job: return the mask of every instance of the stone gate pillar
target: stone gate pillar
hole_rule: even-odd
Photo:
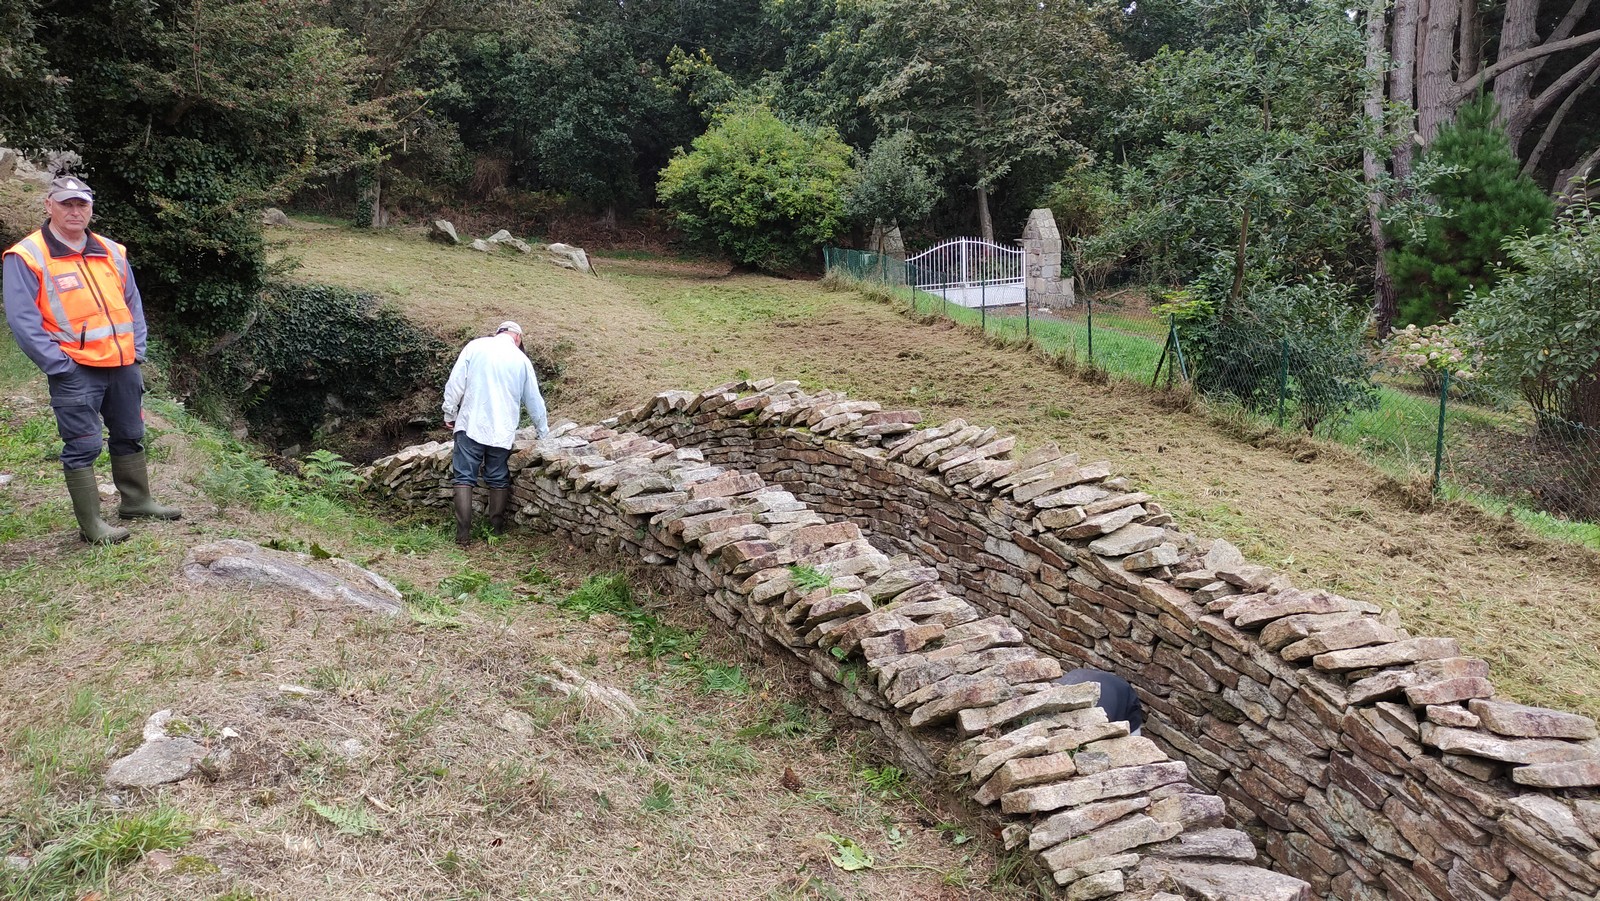
[[[867,248],[870,252],[890,257],[902,261],[906,259],[906,250],[901,232],[897,224],[886,225],[880,220],[875,220],[869,239]]]
[[[1029,304],[1045,308],[1061,308],[1076,305],[1072,279],[1062,279],[1062,241],[1051,211],[1047,208],[1033,210],[1027,222],[1021,241],[1025,254],[1026,291]]]

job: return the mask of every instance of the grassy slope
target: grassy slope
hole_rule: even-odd
[[[1091,459],[1106,459],[1169,505],[1186,528],[1235,541],[1254,560],[1286,569],[1303,585],[1326,587],[1397,608],[1412,632],[1452,636],[1493,663],[1496,682],[1511,699],[1600,715],[1600,560],[1593,552],[1543,540],[1514,522],[1491,520],[1465,506],[1423,505],[1348,452],[1324,444],[1287,452],[1269,440],[1253,444],[1222,423],[1212,422],[1135,388],[1091,384],[1062,374],[1022,349],[997,348],[950,322],[922,325],[856,293],[822,291],[817,285],[640,261],[599,260],[603,279],[587,279],[529,259],[481,254],[427,243],[415,235],[281,232],[287,251],[304,262],[298,277],[380,291],[409,313],[445,329],[486,329],[506,316],[521,319],[531,342],[562,359],[565,370],[552,404],[555,413],[582,421],[600,417],[663,388],[709,386],[744,373],[790,378],[892,405],[918,406],[933,418],[959,416],[1012,431],[1031,444],[1052,440]]]
[[[935,899],[1020,897],[1021,888],[986,884],[1005,862],[878,758],[873,741],[820,715],[797,667],[752,657],[704,616],[651,589],[646,573],[628,583],[587,581],[618,561],[595,559],[553,540],[517,537],[459,552],[436,515],[397,523],[362,512],[330,485],[282,476],[168,401],[152,400],[152,452],[157,493],[185,506],[182,522],[137,525],[129,543],[97,550],[78,544],[53,455],[57,445],[41,379],[0,327],[0,469],[17,477],[0,495],[0,792],[0,854],[33,858],[29,871],[0,868],[0,897],[42,899],[90,897],[214,899],[476,898]],[[187,548],[227,536],[307,550],[314,545],[382,572],[408,589],[409,614],[390,620],[262,591],[191,586],[179,573]],[[155,793],[107,793],[101,781],[108,761],[138,746],[143,718],[164,707],[177,711],[191,732],[232,750],[225,767]],[[631,694],[644,714],[618,721],[562,699],[540,679],[566,666]],[[877,869],[846,874],[828,862],[833,845],[818,834],[853,839],[876,857]]]

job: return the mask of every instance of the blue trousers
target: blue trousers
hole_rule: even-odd
[[[66,374],[48,376],[51,404],[64,445],[60,458],[64,469],[79,469],[93,465],[102,450],[102,430],[109,433],[109,445],[112,456],[125,456],[143,451],[144,427],[142,405],[144,386],[140,365],[134,364],[120,367],[98,367],[80,366]]]
[[[452,485],[476,485],[480,466],[485,484],[491,488],[505,488],[511,486],[508,465],[511,449],[484,445],[467,436],[466,432],[456,432],[454,436],[454,447],[452,457]]]

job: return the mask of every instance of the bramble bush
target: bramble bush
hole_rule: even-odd
[[[422,387],[442,384],[449,362],[445,342],[413,325],[398,312],[381,306],[377,297],[327,286],[280,283],[271,285],[261,298],[259,318],[240,340],[222,353],[225,387],[237,399],[253,429],[285,443],[307,439],[333,415],[343,412],[367,414]]]
[[[673,212],[677,226],[692,240],[717,247],[738,263],[772,271],[798,267],[844,227],[847,196],[853,182],[850,150],[830,129],[791,125],[777,118],[770,110],[758,106],[732,111],[693,141],[691,152],[677,154],[663,171],[657,188],[659,200]]]
[[[1195,313],[1176,322],[1194,386],[1205,395],[1234,400],[1251,412],[1271,415],[1278,409],[1281,391],[1287,415],[1309,433],[1319,425],[1377,405],[1376,389],[1371,380],[1374,364],[1364,342],[1368,317],[1351,302],[1352,289],[1323,272],[1292,283],[1266,283],[1249,287],[1239,299],[1227,298],[1222,288],[1231,277],[1221,265],[1191,288],[1192,297],[1185,305]]]

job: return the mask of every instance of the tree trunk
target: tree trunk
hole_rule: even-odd
[[[1393,153],[1393,175],[1397,181],[1404,182],[1411,173],[1416,125],[1414,111],[1416,106],[1415,87],[1415,66],[1417,47],[1417,27],[1419,7],[1425,0],[1396,0],[1394,7],[1394,20],[1392,42],[1392,68],[1389,87],[1389,98],[1392,104],[1405,111],[1394,126],[1398,140]]]
[[[1482,66],[1482,36],[1481,17],[1477,0],[1462,0],[1459,27],[1458,50],[1458,62],[1459,76],[1463,78],[1476,74]]]
[[[1600,165],[1600,146],[1597,146],[1571,167],[1558,174],[1555,184],[1555,192],[1559,201],[1572,195],[1583,186],[1583,181],[1595,175],[1592,171],[1596,165]]]
[[[1417,82],[1419,131],[1425,143],[1431,142],[1441,127],[1453,117],[1457,104],[1457,84],[1452,71],[1453,53],[1460,11],[1460,0],[1430,0],[1427,20],[1422,32],[1422,49],[1419,57]]]
[[[1546,43],[1564,40],[1572,35],[1577,25],[1587,13],[1591,0],[1575,0],[1561,20],[1546,38]],[[1548,60],[1547,56],[1533,63],[1535,73],[1539,72]]]
[[[1237,301],[1242,298],[1244,285],[1250,217],[1250,212],[1248,207],[1249,197],[1242,211],[1239,239],[1236,251],[1234,282],[1230,294],[1232,300]]]
[[[976,188],[976,203],[981,237],[986,241],[994,242],[994,231],[989,204],[989,196],[987,190],[981,186]]]
[[[1500,109],[1501,122],[1505,123],[1512,151],[1516,154],[1527,124],[1522,114],[1522,109],[1530,97],[1536,69],[1532,64],[1525,64],[1495,76],[1493,96]],[[1505,59],[1516,53],[1532,48],[1539,43],[1537,28],[1540,0],[1507,0],[1500,38],[1498,58]],[[1464,78],[1477,72],[1464,73]]]
[[[1522,170],[1525,175],[1533,175],[1556,133],[1579,98],[1600,80],[1600,66],[1596,66],[1588,75],[1584,82],[1568,94],[1543,131]],[[1554,187],[1559,191],[1564,185],[1558,184]]]
[[[1590,369],[1587,377],[1572,387],[1568,407],[1565,411],[1567,420],[1591,430],[1586,437],[1600,449],[1600,362]]]
[[[1582,61],[1566,70],[1537,95],[1525,100],[1520,107],[1507,121],[1508,133],[1517,136],[1518,140],[1535,121],[1556,101],[1582,91],[1584,82],[1593,71],[1600,70],[1600,48],[1596,48]]]
[[[1363,150],[1363,174],[1368,190],[1368,209],[1369,229],[1375,250],[1375,292],[1373,309],[1379,339],[1389,335],[1397,309],[1394,287],[1386,266],[1386,243],[1379,214],[1383,203],[1380,162],[1375,151],[1370,147]],[[1367,13],[1366,32],[1366,64],[1368,75],[1367,92],[1364,103],[1364,112],[1376,132],[1382,129],[1383,103],[1387,0],[1375,0]]]

